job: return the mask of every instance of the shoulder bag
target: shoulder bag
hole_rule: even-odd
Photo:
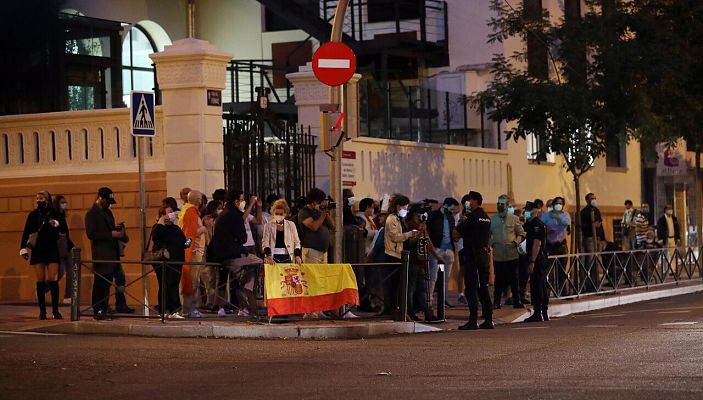
[[[30,234],[27,241],[26,246],[29,249],[35,249],[37,244],[38,237],[38,233],[40,232],[46,221],[47,220],[44,220],[37,231]]]
[[[142,255],[142,260],[150,262],[163,261],[170,260],[170,254],[166,248],[162,248],[158,250],[144,251]],[[149,237],[146,248],[149,248],[152,240],[153,232],[153,226]]]

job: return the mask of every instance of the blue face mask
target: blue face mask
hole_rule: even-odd
[[[508,207],[507,212],[509,214],[514,214],[515,210],[515,208],[511,206],[512,207]]]
[[[532,215],[532,212],[530,211],[525,211],[524,214],[525,219],[527,220],[531,219]]]

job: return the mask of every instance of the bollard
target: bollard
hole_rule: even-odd
[[[446,291],[444,275],[445,273],[445,268],[444,264],[438,264],[437,281],[438,288],[437,303],[437,318],[441,321],[445,320],[445,297]]]
[[[81,276],[81,247],[73,247],[72,252],[72,259],[71,294],[71,321],[80,321],[80,298]]]
[[[407,304],[408,297],[408,286],[409,274],[410,252],[404,249],[401,254],[401,278],[400,285],[401,293],[399,306],[403,321],[407,323],[408,303]]]
[[[160,312],[161,322],[165,324],[165,312],[166,308],[165,301],[166,292],[165,288],[166,276],[166,269],[168,268],[166,262],[162,262],[161,269],[161,282],[160,289],[161,295],[159,300],[160,304]]]

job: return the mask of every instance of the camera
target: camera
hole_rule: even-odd
[[[420,221],[422,222],[426,222],[428,219],[428,214],[429,213],[425,212],[421,214],[420,215]]]
[[[323,202],[323,208],[325,208],[331,210],[335,210],[337,206],[337,204],[338,203],[334,202],[330,197]]]

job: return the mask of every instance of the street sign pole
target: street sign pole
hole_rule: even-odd
[[[343,256],[342,252],[343,246],[343,209],[342,188],[341,171],[344,137],[334,149],[334,156],[330,164],[330,189],[334,188],[334,194],[333,196],[339,205],[335,211],[335,234],[334,257],[335,263],[341,263]],[[342,37],[343,27],[346,11],[350,0],[340,0],[337,4],[334,17],[331,35],[330,42],[340,42]],[[344,83],[340,86],[330,86],[328,90],[328,99],[330,104],[340,104],[340,111],[345,112],[343,101],[343,91]],[[342,134],[346,136],[346,118],[344,118],[342,124]]]
[[[146,207],[147,209],[145,182],[145,167],[146,137],[154,137],[156,124],[154,104],[154,92],[131,91],[130,94],[130,119],[131,132],[137,139],[137,149],[140,202],[140,228],[141,238],[140,255],[144,253],[147,249],[146,216]],[[148,280],[145,278],[142,281],[143,293],[144,315],[149,316],[148,297]],[[146,265],[142,265],[141,268],[143,277],[146,277],[147,271]]]
[[[146,215],[146,202],[145,179],[145,169],[144,165],[145,161],[145,137],[141,136],[137,138],[138,144],[138,155],[139,177],[140,201],[140,214],[141,248],[141,255],[147,250]],[[142,280],[143,293],[144,315],[149,316],[148,297],[148,279],[146,279],[147,269],[146,265],[141,265],[142,276],[146,277]]]

